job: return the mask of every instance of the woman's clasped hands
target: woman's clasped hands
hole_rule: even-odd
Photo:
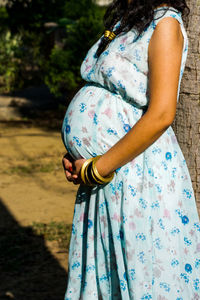
[[[66,178],[69,182],[73,182],[76,186],[77,185],[81,183],[82,183],[81,177],[80,175],[80,171],[83,164],[86,160],[87,159],[80,159],[74,160],[69,153],[66,153],[63,158],[62,161],[63,166]]]

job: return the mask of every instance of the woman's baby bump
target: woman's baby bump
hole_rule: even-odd
[[[74,158],[78,158],[82,157],[87,158],[105,153],[112,146],[124,135],[125,135],[141,116],[141,111],[135,108],[121,99],[116,95],[103,88],[91,86],[87,86],[82,88],[75,96],[72,100],[68,108],[63,122],[62,133],[63,141],[68,151]]]

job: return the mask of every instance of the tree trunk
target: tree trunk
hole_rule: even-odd
[[[196,198],[197,207],[200,215],[200,0],[189,0],[188,4],[191,10],[189,17],[188,25],[185,24],[189,40],[189,48],[188,57],[185,70],[182,81],[179,102],[177,109],[177,115],[173,127],[176,133],[177,138],[186,160],[190,173]]]

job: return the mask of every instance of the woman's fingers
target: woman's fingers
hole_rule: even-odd
[[[70,167],[68,168],[71,173],[73,172],[73,170],[72,166],[68,166]]]
[[[82,159],[74,160],[67,152],[62,159],[62,162],[66,178],[69,182],[73,182],[76,185],[81,183],[80,174],[80,170],[82,165],[85,160],[86,159]]]
[[[71,174],[73,170],[72,166],[72,162],[64,156],[62,160],[62,165],[63,163],[64,170],[68,170]]]
[[[75,180],[70,172],[66,171],[65,170],[65,175],[67,180],[71,182],[73,182]]]
[[[66,178],[69,182],[72,182],[74,180],[72,176],[73,169],[72,166],[72,162],[69,160],[67,155],[66,155],[62,158],[62,162]]]

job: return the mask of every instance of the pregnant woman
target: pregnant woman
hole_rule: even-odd
[[[69,181],[79,185],[75,205],[69,253],[68,283],[65,299],[79,300],[113,299],[134,300],[146,299],[161,300],[200,300],[200,223],[189,173],[185,160],[171,126],[175,116],[180,87],[188,50],[188,40],[182,17],[187,7],[185,0],[168,1],[150,0],[115,0],[109,7],[105,16],[105,33],[93,46],[89,51],[81,66],[81,74],[86,83],[72,100],[68,108],[63,122],[62,137],[68,153],[63,160],[66,176]]]

